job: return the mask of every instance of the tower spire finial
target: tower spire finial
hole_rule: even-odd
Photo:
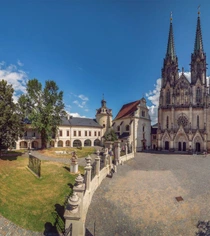
[[[198,16],[197,21],[196,34],[194,48],[194,52],[203,51],[203,47],[202,36],[201,30],[200,17],[200,4],[198,7]]]
[[[172,18],[172,13],[171,11],[170,20],[170,24],[169,33],[168,42],[166,56],[166,57],[170,56],[173,61],[176,57],[175,51],[174,40],[173,33]]]
[[[200,16],[200,6],[202,5],[199,5],[198,8],[198,16]]]
[[[170,17],[170,21],[171,23],[173,19],[172,16],[172,12],[171,10]]]

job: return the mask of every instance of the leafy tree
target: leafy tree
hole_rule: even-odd
[[[32,127],[37,129],[40,134],[41,134],[42,148],[46,148],[47,144],[51,139],[53,135],[57,132],[58,127],[61,122],[61,119],[67,114],[64,110],[63,96],[63,92],[59,91],[58,87],[54,81],[46,81],[43,89],[41,83],[37,79],[33,79],[28,81],[26,90],[28,91],[25,95],[21,95],[18,101],[22,112],[31,122]]]
[[[17,104],[14,103],[13,98],[14,88],[13,90],[12,85],[7,84],[7,81],[1,79],[0,84],[0,135],[0,152],[1,154],[1,150],[12,146],[17,139],[18,141],[18,137],[23,134],[24,127],[23,122],[23,118],[19,109],[18,108]]]
[[[104,135],[105,142],[106,141],[114,141],[118,139],[118,138],[114,130],[112,129]]]

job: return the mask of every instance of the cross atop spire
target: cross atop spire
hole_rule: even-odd
[[[194,52],[202,51],[203,53],[203,49],[202,34],[201,30],[200,17],[200,5],[198,8],[198,16],[197,21],[196,34],[194,48]]]
[[[173,61],[176,57],[175,51],[174,40],[173,33],[172,18],[172,13],[171,11],[170,22],[169,34],[167,48],[166,57],[171,57],[171,58]]]

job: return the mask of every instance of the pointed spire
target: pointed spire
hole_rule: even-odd
[[[203,52],[203,48],[202,35],[201,31],[200,16],[200,6],[197,8],[199,8],[198,11],[198,16],[197,21],[196,34],[194,48],[194,52],[201,51]]]
[[[171,11],[170,24],[169,33],[168,42],[166,56],[167,58],[168,56],[171,57],[172,60],[174,60],[176,56],[175,51],[174,40],[173,33],[172,18],[172,13]]]

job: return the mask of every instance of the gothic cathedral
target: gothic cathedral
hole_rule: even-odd
[[[191,82],[186,78],[183,69],[180,76],[178,72],[178,59],[176,55],[174,41],[173,32],[172,17],[170,20],[170,24],[169,33],[166,56],[165,55],[162,71],[162,79],[158,111],[158,128],[157,132],[158,136],[158,146],[159,150],[195,152],[210,151],[210,95],[206,77],[207,64],[206,63],[206,55],[203,46],[200,19],[200,12],[198,12],[197,24],[195,41],[193,53],[191,55]]]

